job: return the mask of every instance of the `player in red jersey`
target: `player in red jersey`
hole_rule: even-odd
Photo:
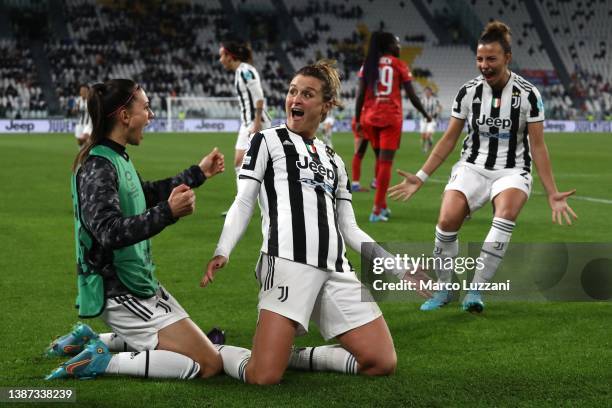
[[[387,221],[390,214],[386,201],[386,195],[390,180],[393,158],[400,145],[403,118],[401,88],[404,88],[408,97],[416,109],[430,122],[431,118],[425,111],[411,84],[412,78],[409,68],[399,57],[400,48],[398,38],[387,32],[374,32],[371,36],[366,58],[359,75],[359,87],[356,102],[356,126],[357,132],[363,131],[371,143],[374,150],[378,149],[376,171],[376,182],[377,186],[373,210],[370,218],[370,222]]]

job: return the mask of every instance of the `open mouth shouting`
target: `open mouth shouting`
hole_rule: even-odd
[[[292,108],[291,109],[291,115],[293,119],[300,118],[304,116],[304,112],[303,108],[298,107],[294,107]]]

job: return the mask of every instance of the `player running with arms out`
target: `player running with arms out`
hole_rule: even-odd
[[[423,152],[426,153],[430,151],[433,146],[433,133],[436,131],[437,121],[442,110],[442,107],[438,99],[433,94],[431,87],[425,87],[424,91],[424,95],[421,99],[421,103],[427,113],[432,119],[430,122],[423,118],[420,121],[421,145]]]
[[[79,93],[74,110],[77,115],[77,122],[75,126],[75,137],[79,146],[80,147],[84,145],[91,134],[92,130],[92,124],[90,116],[88,112],[87,103],[87,99],[89,88],[88,84],[81,84],[79,87]]]
[[[222,43],[219,52],[219,60],[224,68],[235,73],[234,87],[240,103],[241,123],[235,147],[234,166],[237,176],[249,143],[249,136],[271,126],[271,120],[265,109],[265,102],[263,90],[259,74],[252,64],[253,60],[252,50],[248,44],[234,41],[227,41]]]
[[[395,153],[399,149],[402,129],[403,118],[401,88],[405,89],[408,97],[417,110],[431,122],[431,117],[426,113],[411,84],[412,78],[409,68],[404,62],[399,59],[400,48],[399,41],[393,34],[386,32],[374,32],[371,37],[365,61],[359,76],[359,85],[355,107],[357,126],[358,131],[363,131],[377,153],[376,176],[376,189],[373,210],[369,218],[371,222],[389,221],[390,211],[387,206],[386,196],[391,176],[391,169]]]
[[[504,256],[519,214],[530,194],[532,185],[531,162],[535,163],[552,211],[552,222],[571,224],[571,217],[578,218],[566,200],[576,191],[558,192],[543,134],[544,109],[539,90],[508,68],[512,59],[510,29],[502,22],[491,22],[485,28],[478,43],[476,61],[481,75],[465,84],[459,91],[455,99],[448,128],[421,169],[414,175],[399,170],[405,181],[389,189],[391,198],[406,200],[418,191],[427,179],[447,158],[454,148],[467,120],[469,132],[464,140],[460,161],[454,165],[449,182],[446,186],[436,227],[434,256],[447,260],[458,255],[458,232],[467,216],[480,208],[488,201],[492,201],[494,212],[493,221],[480,254],[484,267],[476,270],[473,280],[476,285],[491,281]],[[463,310],[480,313],[484,307],[480,293],[475,290],[467,292],[462,305]],[[441,290],[421,306],[421,310],[435,310],[448,303],[452,299],[449,291]],[[451,283],[453,270],[439,268],[436,272],[440,283]]]
[[[150,239],[168,226],[193,212],[195,207],[195,196],[192,189],[225,169],[223,156],[215,149],[200,162],[174,177],[152,182],[141,181],[126,150],[126,145],[139,145],[143,137],[143,130],[153,117],[146,94],[134,81],[126,79],[114,79],[93,86],[88,96],[88,107],[94,125],[91,137],[75,159],[72,180],[78,283],[77,305],[80,317],[100,317],[114,332],[99,335],[83,324],[77,326],[74,332],[53,343],[47,354],[61,355],[72,354],[84,346],[84,350],[51,373],[46,379],[73,377],[90,378],[105,374],[114,374],[144,377],[185,379],[215,375],[222,370],[221,358],[212,343],[192,321],[178,302],[157,280],[152,260]],[[111,355],[109,350],[121,352]]]
[[[261,286],[258,306],[259,316],[252,350],[231,346],[219,346],[226,374],[248,383],[261,384],[277,384],[287,368],[317,371],[333,371],[351,374],[388,375],[395,371],[396,355],[390,332],[379,308],[373,300],[361,298],[369,295],[357,277],[346,256],[346,245],[361,253],[361,243],[374,241],[357,226],[352,206],[349,180],[342,159],[315,137],[318,126],[333,107],[339,105],[340,83],[337,72],[330,61],[320,61],[300,69],[291,81],[286,99],[287,124],[261,131],[254,135],[240,172],[238,194],[230,209],[216,250],[201,281],[201,287],[212,282],[217,272],[227,264],[230,254],[246,229],[257,199],[261,208],[263,243],[256,273]],[[295,336],[307,332],[310,319],[315,321],[325,339],[335,339],[341,344],[292,349]],[[394,271],[397,276],[406,271]]]

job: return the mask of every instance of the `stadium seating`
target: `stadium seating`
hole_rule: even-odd
[[[0,43],[0,53],[2,57],[0,61],[0,117],[15,118],[37,118],[46,116],[46,104],[42,96],[42,90],[38,83],[37,75],[28,47],[14,40],[2,39]]]
[[[113,77],[130,77],[142,84],[149,94],[155,114],[165,116],[167,96],[233,97],[233,74],[224,70],[218,61],[219,41],[235,34],[236,24],[249,25],[243,32],[259,33],[253,42],[255,65],[260,72],[269,109],[277,111],[282,110],[289,77],[295,69],[322,57],[336,59],[343,76],[343,97],[347,116],[353,115],[357,83],[357,72],[363,61],[365,44],[371,31],[383,28],[398,35],[402,44],[402,58],[410,64],[418,93],[427,85],[435,90],[443,106],[443,115],[448,116],[455,93],[464,82],[478,75],[474,60],[473,44],[461,35],[462,29],[449,11],[447,2],[432,0],[409,1],[405,0],[385,4],[372,0],[197,0],[167,3],[125,3],[108,0],[62,0],[66,30],[56,30],[44,39],[44,47],[51,69],[50,76],[63,114],[70,111],[80,83],[91,83]],[[570,90],[561,84],[523,0],[462,0],[462,4],[483,24],[496,17],[509,24],[514,32],[514,61],[522,74],[537,84],[544,97],[548,118],[610,117],[612,104],[610,56],[607,52],[605,21],[612,12],[605,1],[558,2],[538,0],[537,4],[573,81]],[[9,56],[0,62],[0,117],[44,117],[47,110],[28,45],[17,32],[15,40],[0,40],[0,51]],[[270,17],[278,14],[278,4],[284,5],[297,32],[289,38],[275,38],[269,33],[279,27],[267,27]],[[207,117],[228,116],[228,103],[214,104],[198,101],[179,109],[193,115]],[[4,3],[14,7],[36,7],[37,2],[13,0]],[[417,6],[419,1],[436,20],[427,22]],[[441,21],[449,23],[442,31],[437,24]]]

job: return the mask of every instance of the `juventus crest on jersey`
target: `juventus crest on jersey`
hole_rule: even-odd
[[[261,183],[259,202],[263,219],[262,226],[263,239],[262,252],[275,256],[333,271],[350,271],[352,268],[346,256],[346,245],[339,229],[336,207],[336,200],[351,200],[349,180],[342,160],[328,147],[318,139],[306,140],[282,125],[259,132],[253,136],[239,175],[239,179],[251,179]]]
[[[267,115],[265,108],[265,102],[261,83],[259,75],[257,71],[252,65],[242,62],[235,71],[235,78],[234,85],[240,103],[241,119],[244,126],[250,126],[255,117],[255,102],[258,100],[264,100],[264,115]]]
[[[544,120],[544,108],[539,91],[533,85],[517,74],[511,73],[510,79],[502,90],[496,91],[489,86],[482,75],[466,83],[457,94],[451,114],[455,118],[467,120],[468,128],[468,134],[464,140],[461,155],[461,161],[473,164],[491,170],[507,168],[523,168],[526,172],[531,170],[531,159],[527,124]]]

